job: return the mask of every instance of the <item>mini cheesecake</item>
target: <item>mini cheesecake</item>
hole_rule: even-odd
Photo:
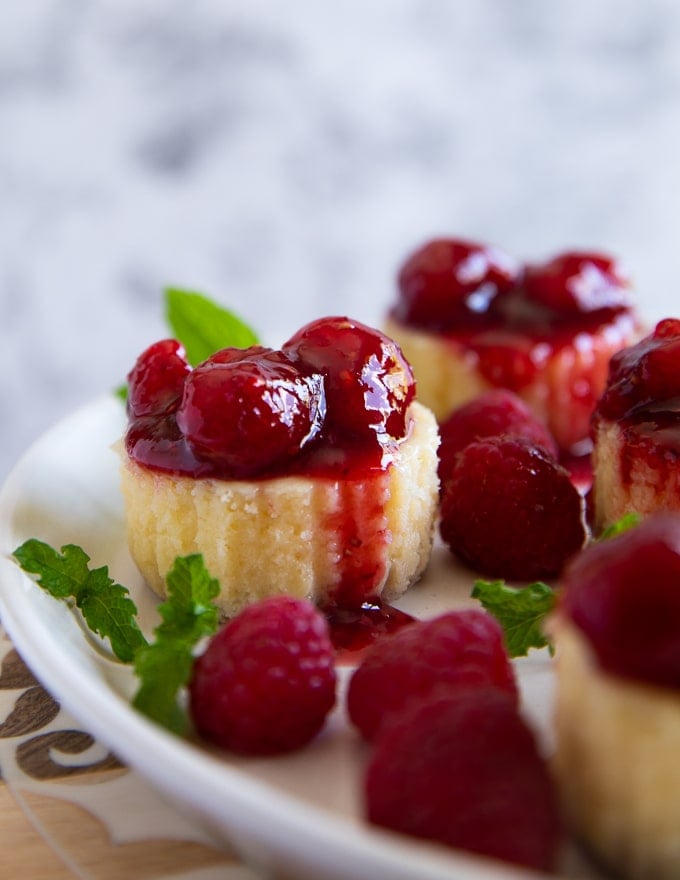
[[[398,278],[398,298],[385,320],[385,332],[398,342],[412,366],[418,382],[419,400],[432,409],[440,423],[455,409],[492,388],[505,388],[518,394],[548,428],[565,454],[582,454],[590,450],[589,427],[591,414],[605,384],[609,359],[618,350],[639,338],[640,328],[630,299],[629,284],[617,263],[602,254],[569,251],[543,264],[522,265],[494,247],[453,239],[434,239],[415,252],[402,266]]]
[[[554,768],[566,819],[580,841],[613,875],[630,880],[676,880],[680,873],[680,638],[680,515],[656,514],[629,532],[592,545],[575,559],[565,573],[557,614],[550,627],[556,650],[555,753]]]
[[[258,346],[244,350],[226,349],[191,370],[178,343],[165,339],[142,354],[130,375],[129,424],[121,467],[130,552],[146,581],[161,597],[165,591],[165,578],[176,557],[202,552],[208,571],[221,582],[218,603],[225,616],[232,616],[251,602],[279,593],[310,599],[323,606],[352,608],[401,595],[424,571],[431,549],[438,496],[437,458],[438,428],[432,412],[415,400],[412,372],[397,346],[381,333],[345,318],[327,318],[306,326],[277,352]]]
[[[593,526],[597,533],[628,513],[635,512],[644,517],[657,510],[680,510],[680,320],[668,319],[660,322],[649,336],[612,358],[606,387],[593,415],[593,467],[594,477],[592,494]]]

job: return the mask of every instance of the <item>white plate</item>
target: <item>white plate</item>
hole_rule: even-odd
[[[20,653],[43,683],[84,726],[222,842],[235,848],[247,863],[265,872],[276,870],[291,877],[336,880],[371,877],[395,880],[515,880],[538,876],[373,829],[360,820],[361,771],[366,749],[346,723],[340,704],[320,738],[310,748],[289,757],[261,760],[234,760],[175,737],[152,724],[130,707],[128,700],[136,685],[128,669],[108,660],[97,651],[66,605],[46,595],[10,558],[14,549],[33,536],[58,547],[71,542],[81,545],[97,565],[109,565],[112,577],[129,587],[147,632],[154,625],[156,598],[144,585],[128,555],[118,481],[118,460],[111,446],[124,430],[125,416],[119,401],[108,397],[96,400],[57,425],[32,448],[12,472],[0,496],[0,617]],[[474,579],[439,548],[422,583],[412,590],[399,606],[421,617],[465,602]],[[536,652],[518,665],[525,709],[548,749],[552,676],[548,652]]]

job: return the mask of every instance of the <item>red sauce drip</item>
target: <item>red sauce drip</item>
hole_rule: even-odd
[[[405,626],[414,622],[415,618],[374,597],[355,608],[331,606],[324,609],[329,623],[332,642],[338,654],[338,662],[352,663],[357,661],[359,655],[378,640],[387,637]]]

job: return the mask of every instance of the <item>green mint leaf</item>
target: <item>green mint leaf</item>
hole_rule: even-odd
[[[543,624],[546,616],[554,609],[556,592],[545,583],[537,582],[518,588],[508,586],[502,581],[491,581],[477,580],[474,585],[472,596],[479,599],[484,608],[496,617],[503,629],[508,652],[511,657],[525,656],[531,648],[542,648],[547,646],[552,650],[550,641],[543,632]]]
[[[172,288],[167,288],[165,292],[166,319],[175,337],[184,345],[188,361],[194,366],[222,348],[229,347],[245,348],[258,343],[258,337],[252,329],[233,313],[223,308],[200,293]]]
[[[193,663],[193,650],[200,639],[213,634],[218,628],[218,611],[211,601],[219,594],[219,582],[209,574],[199,553],[184,557],[178,557],[167,577],[167,599],[158,606],[162,621],[154,631],[155,641],[138,652],[135,658],[135,672],[141,682],[132,704],[150,718],[173,732],[180,734],[185,732],[187,723],[185,714],[178,705],[179,691],[188,683]]]
[[[598,539],[599,540],[605,540],[619,535],[625,532],[639,524],[641,520],[641,516],[635,512],[629,512],[621,517],[621,518],[603,530]]]
[[[90,558],[80,547],[70,544],[63,546],[59,552],[44,542],[34,539],[30,539],[14,551],[14,556],[24,571],[37,576],[37,583],[55,598],[74,599],[91,631],[108,640],[116,657],[124,662],[131,662],[139,648],[145,645],[146,641],[136,621],[137,609],[126,588],[116,583],[110,578],[107,566],[91,570],[89,566]]]

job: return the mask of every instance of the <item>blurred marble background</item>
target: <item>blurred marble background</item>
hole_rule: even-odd
[[[623,256],[636,280],[641,306],[651,319],[680,311],[676,289],[680,210],[680,6],[673,0],[511,0],[351,0],[334,4],[304,0],[180,0],[26,0],[3,3],[0,13],[0,398],[3,416],[0,477],[47,426],[79,404],[119,383],[142,348],[165,334],[160,291],[169,284],[202,290],[247,318],[268,342],[279,343],[301,324],[324,313],[343,313],[378,324],[393,295],[394,274],[405,254],[433,234],[457,234],[489,240],[523,257],[546,257],[567,246],[599,247]]]

